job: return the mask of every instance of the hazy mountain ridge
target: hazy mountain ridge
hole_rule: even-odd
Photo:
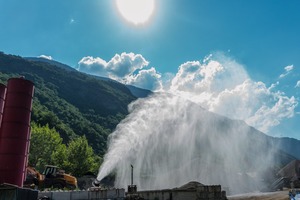
[[[286,152],[292,156],[293,156],[298,159],[300,159],[300,141],[294,138],[282,137],[284,138],[275,138],[274,136],[273,140],[276,145],[283,151]]]
[[[52,65],[54,65],[63,69],[70,71],[75,71],[77,70],[67,65],[54,60],[52,60],[40,57],[24,57],[24,59],[31,61],[41,62],[48,63]]]

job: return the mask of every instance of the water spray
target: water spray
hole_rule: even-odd
[[[262,133],[247,125],[242,119],[252,126],[268,130],[274,121],[288,115],[282,115],[280,111],[273,114],[271,119],[263,114],[269,110],[278,110],[276,104],[284,105],[287,110],[293,110],[295,106],[293,98],[279,98],[277,93],[273,92],[261,82],[252,81],[243,66],[222,54],[203,59],[203,63],[196,61],[186,62],[180,66],[176,75],[165,89],[168,93],[155,93],[147,98],[137,100],[129,105],[129,115],[120,123],[109,137],[108,149],[98,173],[97,180],[100,181],[113,171],[116,172],[115,187],[126,187],[130,173],[128,166],[133,165],[136,172],[133,176],[135,183],[141,190],[175,188],[190,181],[197,181],[204,184],[220,184],[224,187],[229,187],[232,192],[250,192],[265,187],[262,182],[264,171],[274,164],[274,148]],[[279,102],[285,99],[285,103]]]
[[[260,181],[263,170],[272,164],[272,149],[265,140],[256,139],[257,131],[241,121],[237,121],[209,112],[198,105],[183,98],[171,94],[161,93],[152,96],[146,99],[140,99],[129,105],[130,115],[117,126],[115,131],[110,136],[109,148],[96,180],[101,180],[114,170],[116,172],[115,187],[126,187],[130,173],[128,166],[132,165],[137,173],[130,175],[141,190],[174,188],[193,180],[205,184],[220,184],[225,187],[236,190],[235,192],[253,191],[262,186]]]

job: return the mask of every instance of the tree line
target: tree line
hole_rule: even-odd
[[[70,141],[66,144],[63,143],[63,139],[61,138],[59,133],[54,129],[56,128],[51,128],[47,125],[43,126],[36,124],[34,121],[31,125],[31,135],[29,160],[28,165],[35,168],[39,171],[42,172],[46,164],[47,165],[54,165],[59,167],[67,172],[77,177],[81,176],[88,172],[96,174],[101,163],[101,157],[95,154],[91,146],[88,145],[87,137],[83,136],[78,136]]]

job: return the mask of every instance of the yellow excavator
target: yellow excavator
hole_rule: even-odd
[[[64,188],[72,190],[76,188],[77,188],[77,178],[69,174],[66,174],[65,171],[60,169],[56,166],[50,165],[46,165],[45,169],[42,174],[38,172],[35,168],[31,167],[27,167],[26,179],[24,183],[24,187],[36,188],[41,189],[49,188],[64,189]]]

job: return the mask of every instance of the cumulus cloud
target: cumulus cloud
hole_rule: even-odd
[[[162,87],[162,82],[160,81],[161,77],[161,75],[157,72],[155,68],[151,67],[153,68],[141,70],[137,73],[139,74],[129,76],[129,77],[127,80],[127,84],[132,85],[134,85],[141,88],[146,88],[152,90],[160,90]]]
[[[281,74],[280,74],[279,78],[282,78],[286,76],[293,70],[294,66],[292,65],[288,65],[290,66],[287,66],[283,69],[285,69],[285,73]]]
[[[123,83],[155,91],[164,91],[173,93],[184,97],[198,104],[207,110],[235,119],[243,120],[250,125],[266,133],[273,127],[277,126],[283,119],[294,117],[298,102],[294,96],[290,97],[275,89],[279,82],[267,86],[264,82],[252,80],[243,66],[231,58],[226,57],[223,53],[217,53],[206,57],[201,61],[188,61],[179,66],[178,72],[175,74],[169,73],[165,74],[161,74],[153,67],[149,67],[149,63],[141,54],[127,53],[122,53],[121,55],[117,54],[107,62],[101,58],[88,56],[81,59],[78,64],[78,70],[84,72],[100,76],[105,76]],[[293,65],[285,66],[285,74],[280,75],[282,78],[293,70]],[[300,81],[298,81],[296,87],[300,87]]]
[[[124,77],[131,75],[137,70],[143,69],[146,66],[148,66],[149,62],[145,60],[142,55],[138,54],[128,53],[122,53],[121,55],[117,54],[108,62],[107,67],[107,68],[110,72],[112,76],[115,76],[115,78]]]
[[[98,57],[95,58],[90,56],[85,57],[81,59],[78,63],[78,70],[86,73],[104,77],[107,77],[125,84],[129,84],[133,85],[147,89],[154,90],[161,88],[160,78],[161,76],[153,67],[151,68],[148,67],[149,63],[141,54],[127,53],[122,53],[121,55],[117,54],[108,62]]]
[[[81,59],[78,64],[79,65],[78,69],[79,71],[94,75],[101,76],[105,77],[108,76],[108,73],[106,68],[107,64],[104,60],[98,57],[96,58],[89,56],[88,56]]]
[[[300,80],[298,81],[297,82],[295,86],[295,88],[300,88]]]
[[[41,55],[37,57],[40,58],[44,58],[45,59],[52,60],[54,59],[50,56],[45,55]]]
[[[298,103],[294,96],[288,97],[283,93],[278,91],[274,91],[275,87],[278,83],[274,84],[268,87],[262,82],[258,81],[252,81],[242,65],[231,59],[220,54],[203,60],[204,64],[197,61],[187,62],[181,65],[177,73],[173,79],[169,88],[172,92],[185,97],[199,104],[206,109],[219,114],[235,119],[243,120],[250,125],[264,132],[268,132],[273,127],[278,125],[282,119],[293,117],[295,113],[295,109]],[[288,66],[285,71],[291,71],[293,66]]]
[[[278,93],[271,93],[270,95],[274,98],[274,102],[270,102],[269,105],[263,105],[258,109],[254,115],[249,117],[246,121],[249,124],[255,127],[258,127],[261,131],[266,132],[272,127],[276,126],[281,123],[279,122],[282,120],[286,118],[290,118],[294,116],[295,114],[295,108],[296,108],[298,104],[297,100],[293,96],[290,98],[286,96],[282,95]]]

